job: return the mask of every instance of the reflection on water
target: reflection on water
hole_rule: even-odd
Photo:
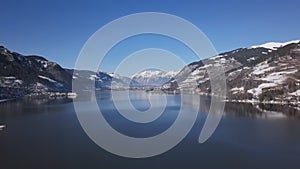
[[[129,99],[132,105],[137,109],[141,111],[145,111],[150,108],[151,104],[150,105],[149,99],[159,100],[161,96],[162,97],[167,97],[169,107],[175,106],[179,106],[181,101],[180,95],[168,95],[156,93],[150,93],[143,91],[128,91],[130,92],[121,91],[115,92],[114,99],[110,91],[99,91],[94,93],[87,91],[79,94],[79,96],[74,101],[85,101],[83,102],[93,101],[97,100],[99,104],[104,104],[100,101],[105,101],[105,105],[108,100],[110,104],[114,104],[114,100],[115,101],[121,102]],[[294,118],[300,118],[300,107],[295,107],[290,105],[282,104],[284,105],[276,104],[263,104],[241,103],[237,103],[227,102],[225,105],[224,115],[241,116],[253,118],[281,118],[285,117]],[[8,117],[12,116],[29,114],[33,111],[26,111],[32,109],[44,109],[46,106],[48,110],[53,104],[52,108],[55,109],[61,104],[73,102],[72,99],[51,99],[47,98],[33,99],[27,98],[25,99],[20,99],[7,102],[0,103],[0,111],[1,109],[0,117]],[[200,96],[200,103],[195,103],[195,100],[183,101],[183,104],[193,106],[199,106],[199,112],[204,113],[209,112],[211,101],[209,96]],[[102,106],[101,107],[105,109],[108,105]],[[43,105],[45,106],[38,106]]]
[[[286,105],[265,104],[261,104],[241,103],[226,103],[225,112],[226,115],[242,116],[254,118],[283,118],[287,117],[292,118],[299,118],[300,116],[300,111],[296,108],[292,106]]]
[[[71,103],[73,99],[46,99],[48,98],[40,99],[32,99],[26,98],[28,99],[20,99],[14,100],[7,102],[0,103],[0,118],[4,118],[20,116],[46,112],[50,111],[50,110],[54,112],[57,111],[62,111],[59,109],[64,109],[64,106],[61,106],[61,104]]]
[[[200,96],[200,101],[198,118],[193,128],[186,138],[176,147],[162,155],[146,159],[131,159],[115,156],[105,151],[92,142],[82,129],[79,123],[71,100],[29,100],[18,100],[4,103],[0,103],[0,126],[5,126],[0,132],[0,168],[41,168],[45,169],[62,168],[121,168],[125,169],[140,168],[147,169],[158,168],[188,168],[192,169],[205,168],[299,168],[300,146],[300,131],[299,110],[287,105],[256,105],[241,103],[226,103],[225,113],[217,129],[211,138],[203,144],[198,144],[198,138],[210,106],[210,98],[206,96]],[[177,116],[181,101],[180,95],[166,95],[167,101],[167,106],[161,117],[150,123],[142,124],[131,122],[124,118],[115,108],[111,93],[107,91],[92,94],[84,91],[75,101],[84,103],[89,109],[89,100],[96,100],[104,116],[113,128],[122,133],[135,137],[149,137],[162,132],[172,125]],[[160,100],[163,95],[157,94],[151,94],[141,91],[131,91],[129,97],[133,106],[140,110],[146,110],[150,107],[148,98]],[[122,91],[116,95],[115,101],[122,102],[127,99]],[[195,100],[185,101],[184,104],[193,108]],[[185,113],[191,113],[187,109]]]

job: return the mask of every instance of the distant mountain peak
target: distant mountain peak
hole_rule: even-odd
[[[131,78],[138,77],[138,76],[147,77],[162,75],[173,76],[177,74],[179,72],[177,71],[171,71],[155,70],[146,70],[139,72],[131,76]]]
[[[132,79],[136,81],[142,85],[148,86],[146,85],[153,86],[159,86],[165,83],[175,76],[178,72],[179,71],[171,71],[153,70],[144,70],[144,71],[137,73],[131,76]]]

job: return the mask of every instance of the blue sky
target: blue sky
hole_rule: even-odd
[[[296,0],[292,1],[258,1],[254,0],[248,1],[236,0],[238,1],[222,0],[218,1],[212,0],[185,1],[167,0],[127,0],[87,1],[65,0],[59,1],[53,0],[49,1],[43,0],[29,1],[8,0],[1,2],[1,7],[0,14],[1,18],[0,25],[0,44],[5,46],[11,50],[24,54],[37,54],[59,63],[65,67],[72,68],[82,47],[87,40],[93,33],[106,24],[113,20],[126,15],[139,12],[161,12],[173,14],[183,18],[194,24],[206,34],[213,44],[218,52],[222,52],[227,51],[241,47],[245,47],[270,41],[287,41],[296,39],[300,39],[300,32],[299,11],[300,1]],[[104,66],[104,71],[110,71],[114,67]],[[112,65],[117,63],[119,58],[111,59]],[[187,62],[194,60],[191,58],[186,58]]]

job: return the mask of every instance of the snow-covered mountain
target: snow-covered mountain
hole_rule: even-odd
[[[135,81],[141,86],[160,86],[165,83],[172,79],[178,72],[179,71],[167,71],[169,72],[158,70],[144,70],[144,71],[137,73],[132,76],[131,75],[131,79]]]
[[[27,94],[38,92],[53,91],[71,91],[71,76],[60,66],[56,63],[39,56],[26,56],[10,51],[4,47],[0,45],[0,98],[18,97],[23,96]]]
[[[33,94],[46,94],[50,92],[70,92],[72,89],[72,80],[79,81],[80,88],[83,90],[96,89],[122,89],[134,86],[138,86],[138,83],[128,77],[124,77],[111,73],[87,71],[88,70],[75,70],[62,68],[59,64],[50,61],[40,56],[25,56],[11,51],[0,45],[0,99],[20,97]],[[88,81],[94,83],[85,83]]]
[[[107,90],[114,89],[127,89],[133,87],[139,86],[139,84],[135,81],[128,77],[117,75],[119,74],[102,72],[100,71],[96,72],[84,70],[74,70],[68,69],[70,70],[66,70],[73,76],[73,81],[78,81],[81,89],[85,90],[102,89],[109,89]],[[91,81],[95,83],[90,83]]]
[[[112,78],[113,76],[113,87],[114,85],[117,89],[119,85],[120,88],[125,87],[136,87],[140,85],[137,81],[134,80],[129,77],[119,75],[115,73],[109,73],[107,74],[111,76]]]
[[[227,99],[232,100],[249,100],[256,101],[279,102],[283,101],[293,103],[299,103],[300,75],[300,46],[299,41],[290,41],[292,42],[281,43],[281,45],[269,43],[249,48],[243,48],[228,52],[197,62],[191,63],[181,70],[173,79],[161,86],[161,89],[167,92],[182,91],[194,91],[204,94],[211,94],[210,79],[207,72],[210,67],[214,67],[213,72],[209,75],[214,76],[218,76],[218,67],[222,67],[224,68],[227,81]],[[219,93],[213,93],[216,95]]]
[[[258,101],[299,103],[300,85],[300,46],[299,40],[282,43],[268,43],[247,48],[241,48],[228,52],[222,53],[216,56],[192,63],[186,66],[179,72],[173,71],[167,72],[155,70],[146,70],[138,73],[130,77],[124,77],[113,73],[97,72],[82,70],[72,70],[62,68],[59,64],[50,61],[40,56],[25,56],[11,51],[0,45],[0,99],[4,98],[19,97],[32,93],[49,92],[62,92],[71,91],[72,85],[72,80],[81,82],[79,87],[84,90],[101,89],[114,89],[141,88],[153,86],[161,86],[161,89],[166,92],[189,92],[191,91],[202,94],[211,94],[210,77],[218,77],[222,68],[226,76],[227,92],[227,100],[245,100]],[[218,96],[218,87],[217,92],[213,94]],[[84,83],[88,81],[94,83]]]

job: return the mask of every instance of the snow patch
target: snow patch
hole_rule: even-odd
[[[38,77],[42,79],[47,80],[52,83],[53,83],[58,87],[63,87],[63,84],[60,83],[50,78],[43,76],[39,75]]]
[[[244,69],[240,68],[242,69],[239,69],[228,74],[228,76],[232,76],[242,71]]]
[[[275,87],[279,84],[273,83],[263,83],[261,84],[256,88],[250,89],[246,92],[253,94],[255,96],[257,96],[262,93],[262,89],[266,88]]]
[[[39,75],[38,77],[42,79],[48,80],[48,81],[53,83],[57,83],[58,82],[54,80],[44,76]]]
[[[24,81],[20,80],[16,79],[18,80],[14,80],[14,82],[19,84],[23,84],[23,82]]]
[[[38,59],[34,59],[36,60],[36,62],[40,63],[43,68],[47,68],[48,66],[48,61]]]
[[[236,87],[234,88],[233,88],[230,90],[234,93],[232,94],[236,94],[242,91],[244,91],[244,87],[238,87],[240,88]]]
[[[8,77],[4,77],[2,78],[9,80],[13,80],[17,78],[13,76],[9,76]]]
[[[289,94],[295,96],[300,96],[300,89],[298,89],[298,90],[292,93]]]
[[[260,48],[260,47],[269,49],[273,50],[277,50],[277,48],[285,46],[289,44],[295,43],[299,43],[299,40],[292,40],[294,41],[285,42],[281,43],[283,42],[269,42],[261,45],[251,46],[251,48]]]
[[[290,71],[286,71],[276,72],[272,73],[263,78],[260,79],[262,80],[272,82],[274,83],[281,84],[286,80],[286,75],[288,74],[292,74],[297,72],[299,70],[288,70]]]
[[[205,69],[198,69],[194,70],[191,74],[191,76],[194,76],[202,74],[202,76],[204,76],[205,70]]]
[[[266,72],[270,71],[274,69],[274,67],[270,67],[269,64],[268,64],[265,62],[259,64],[255,67],[253,68],[255,69],[252,73],[252,74],[257,75],[264,74]]]
[[[250,58],[246,60],[249,61],[255,60],[255,57],[252,57]]]
[[[236,87],[234,88],[232,88],[231,91],[243,91],[244,89],[244,87],[239,87],[241,88]]]

